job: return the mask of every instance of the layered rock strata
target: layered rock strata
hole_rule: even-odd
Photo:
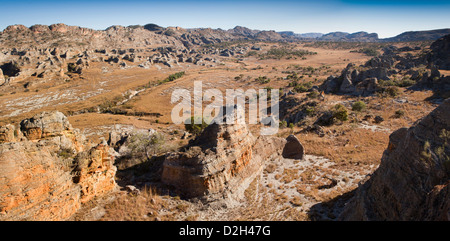
[[[276,158],[282,158],[284,152],[288,154],[288,158],[302,158],[304,151],[300,143],[295,137],[286,139],[268,136],[254,137],[245,124],[212,124],[207,127],[194,141],[190,143],[184,152],[177,152],[169,154],[166,158],[163,166],[162,181],[167,184],[176,187],[181,194],[187,197],[239,197],[255,176],[259,174],[264,167],[265,163]]]
[[[110,147],[102,144],[95,146],[87,142],[83,136],[79,134],[78,130],[72,128],[66,117],[62,113],[56,111],[52,112],[44,112],[29,119],[23,120],[17,129],[12,125],[7,125],[0,128],[0,220],[63,220],[68,218],[78,210],[82,204],[97,196],[109,192],[116,187],[115,178],[116,169],[113,165],[113,160]]]

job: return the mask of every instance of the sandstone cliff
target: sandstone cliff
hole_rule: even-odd
[[[450,220],[450,99],[447,100],[427,116],[408,129],[404,128],[398,130],[391,134],[389,146],[383,155],[380,166],[369,179],[356,192],[355,196],[346,206],[339,219],[343,220]]]
[[[78,130],[72,128],[66,117],[61,112],[44,112],[33,117],[22,121],[19,130],[12,125],[8,125],[0,128],[0,220],[63,220],[68,218],[80,208],[81,204],[90,200],[94,197],[111,191],[116,185],[114,178],[116,171],[113,162],[110,147],[102,144],[95,146],[85,141],[84,136],[80,135]]]

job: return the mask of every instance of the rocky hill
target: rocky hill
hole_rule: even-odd
[[[281,35],[295,38],[305,40],[312,40],[338,42],[400,42],[423,41],[433,41],[438,39],[450,33],[450,29],[439,29],[437,30],[413,31],[405,32],[393,37],[389,38],[379,38],[377,33],[369,33],[362,31],[353,33],[341,32],[332,32],[325,34],[316,33],[304,34],[298,34],[291,32],[287,31],[283,32],[279,32]]]
[[[432,63],[440,69],[449,70],[450,70],[450,33],[434,42],[430,47],[432,51],[431,52],[427,57],[427,60]]]
[[[450,100],[448,99],[427,116],[409,128],[402,128],[391,134],[388,148],[384,153],[379,167],[370,178],[362,186],[358,188],[354,197],[346,206],[339,219],[343,220],[450,220],[450,159],[448,155],[450,148]]]
[[[445,28],[447,29],[442,29],[423,31],[411,31],[402,33],[394,37],[390,38],[380,39],[380,41],[385,42],[402,42],[415,41],[436,40],[446,35],[450,34],[450,28]]]
[[[297,34],[289,31],[279,32],[262,30],[254,30],[239,26],[228,30],[205,28],[198,28],[186,29],[178,27],[162,27],[155,24],[139,25],[134,25],[126,27],[122,26],[112,26],[104,30],[96,30],[75,26],[70,26],[61,23],[49,25],[34,25],[29,28],[23,25],[12,25],[7,27],[4,31],[0,33],[0,45],[4,48],[26,48],[37,47],[41,48],[68,47],[84,49],[91,48],[134,48],[138,47],[170,45],[179,47],[183,46],[187,47],[195,45],[210,44],[232,41],[243,40],[274,41],[295,41],[303,39],[308,40],[331,41],[360,42],[388,42],[411,41],[435,40],[445,35],[450,33],[450,29],[445,29],[425,31],[406,32],[394,37],[385,39],[379,39],[377,33],[358,32],[354,33],[338,32],[333,32],[326,34],[315,33],[307,34]]]
[[[325,41],[335,41],[356,42],[376,42],[380,39],[378,39],[378,34],[374,33],[361,32],[351,33],[353,34],[342,32],[334,32],[323,35],[319,38],[318,39],[318,40]]]
[[[159,45],[186,46],[217,43],[238,40],[245,40],[280,41],[289,39],[282,36],[274,31],[267,31],[251,30],[247,28],[238,26],[232,29],[228,30],[205,28],[184,29],[179,27],[161,27],[155,24],[148,24],[144,26],[136,25],[126,27],[120,26],[112,26],[104,30],[96,30],[74,26],[69,26],[61,23],[50,25],[34,25],[28,28],[23,25],[12,25],[7,27],[0,35],[0,43],[3,48],[12,48],[16,47],[25,48],[38,47],[42,48],[63,47],[76,47],[84,49],[88,48],[92,49],[99,48],[133,48],[149,46],[155,47]]]

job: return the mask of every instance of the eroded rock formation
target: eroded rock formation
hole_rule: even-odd
[[[0,220],[63,220],[68,218],[80,208],[81,204],[90,200],[94,197],[111,191],[116,185],[114,178],[117,169],[113,166],[113,160],[110,147],[102,144],[96,146],[88,143],[78,130],[72,128],[66,117],[62,113],[56,111],[52,112],[44,112],[33,117],[22,121],[20,129],[16,129],[13,125],[7,125],[0,128]]]
[[[343,220],[450,220],[450,99],[447,100],[427,116],[408,129],[404,128],[398,130],[391,134],[388,148],[383,155],[380,166],[369,179],[356,192],[355,196],[346,206],[339,219]]]
[[[235,198],[240,196],[248,185],[260,172],[264,167],[265,163],[276,158],[281,158],[287,142],[289,146],[285,152],[289,154],[289,158],[295,158],[302,159],[304,150],[299,142],[291,139],[287,140],[282,138],[267,136],[254,137],[245,124],[217,124],[215,123],[210,125],[192,142],[188,146],[184,152],[177,152],[169,154],[166,158],[163,166],[162,181],[167,184],[176,187],[180,193],[187,197],[226,198],[230,197]]]
[[[342,72],[340,76],[338,77],[331,76],[321,85],[320,89],[328,93],[344,94],[357,95],[362,95],[364,96],[372,94],[379,89],[378,80],[389,80],[389,76],[388,69],[384,67],[357,67],[353,64],[350,63]]]

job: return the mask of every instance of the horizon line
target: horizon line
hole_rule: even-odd
[[[123,25],[115,24],[102,29],[78,25],[71,25],[60,22],[59,23],[55,23],[47,25],[48,24],[39,24],[39,23],[28,26],[24,24],[12,24],[5,27],[1,32],[4,32],[8,27],[13,26],[18,26],[22,25],[29,29],[34,26],[40,25],[43,26],[48,26],[48,27],[52,25],[63,24],[67,26],[77,27],[89,29],[97,31],[105,31],[112,27],[123,27],[127,28],[135,26],[144,27],[147,25],[152,24],[165,28],[180,28],[189,30],[192,29],[205,29],[222,30],[226,31],[231,30],[237,27],[241,27],[246,28],[250,30],[257,31],[273,31],[277,33],[287,32],[291,32],[295,34],[311,34],[311,33],[324,35],[332,33],[343,33],[352,34],[364,32],[370,34],[375,34],[380,35],[376,32],[369,32],[362,30],[354,32],[350,32],[339,30],[325,33],[323,32],[304,32],[300,33],[289,30],[285,30],[263,29],[264,30],[258,29],[252,29],[241,25],[237,25],[232,28],[226,29],[218,27],[193,27],[171,26],[162,26],[158,24],[154,23],[140,24]],[[432,31],[439,30],[443,30],[450,29],[450,27],[446,28],[428,29],[410,30],[401,32],[393,36],[380,38],[381,37],[377,36],[379,40],[395,37],[401,34],[411,32]]]

